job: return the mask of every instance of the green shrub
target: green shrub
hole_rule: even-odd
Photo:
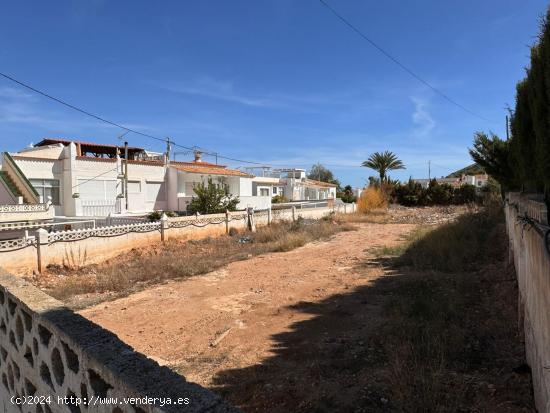
[[[449,205],[453,198],[453,187],[450,185],[445,183],[440,185],[435,178],[430,183],[427,192],[427,205]]]
[[[174,217],[178,215],[174,212],[172,211],[168,211],[156,210],[158,211],[154,211],[148,214],[147,217],[149,220],[150,221],[156,221],[160,220],[161,216],[162,216],[163,212],[168,216],[166,217]]]
[[[277,195],[273,197],[272,198],[272,202],[273,204],[282,203],[288,202],[288,199],[282,195]]]
[[[393,191],[393,201],[405,206],[420,206],[461,204],[470,203],[478,201],[478,197],[476,193],[476,188],[472,185],[465,185],[455,188],[448,184],[439,184],[436,179],[430,181],[428,188],[423,188],[421,184],[410,179],[406,184],[395,184]]]
[[[458,204],[473,203],[477,201],[478,197],[476,193],[476,189],[474,185],[466,184],[454,189],[453,194],[453,201],[452,199],[453,204]]]
[[[207,214],[222,213],[228,211],[235,211],[240,199],[232,195],[229,192],[228,185],[221,183],[214,183],[212,178],[208,178],[207,184],[199,183],[193,188],[196,195],[191,201],[187,208],[187,212],[194,214],[194,213]]]

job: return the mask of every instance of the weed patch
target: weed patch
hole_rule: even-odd
[[[82,294],[106,293],[125,294],[141,289],[150,284],[162,282],[169,279],[178,279],[207,273],[215,270],[233,261],[241,260],[264,253],[289,251],[316,240],[325,239],[339,232],[354,229],[349,224],[339,223],[330,219],[313,221],[300,219],[292,223],[285,222],[259,228],[256,233],[233,230],[230,236],[224,236],[199,240],[186,241],[168,240],[163,246],[153,246],[148,249],[136,249],[99,265],[85,265],[83,260],[67,260],[65,267],[51,267],[49,275],[37,285],[54,297],[65,301]],[[73,261],[79,265],[70,266]]]
[[[511,325],[515,324],[515,308],[508,300],[516,295],[513,270],[499,268],[506,259],[505,234],[500,210],[488,209],[459,217],[456,221],[428,231],[423,230],[411,235],[401,250],[383,250],[401,255],[390,262],[398,274],[408,274],[391,285],[391,295],[383,309],[384,322],[376,336],[385,353],[387,383],[392,395],[391,407],[397,411],[428,412],[469,411],[467,406],[478,406],[480,411],[495,411],[488,400],[500,389],[501,394],[508,394],[515,385],[525,393],[514,395],[527,409],[531,402],[528,377],[501,379],[504,364],[508,366],[507,374],[513,375],[511,366],[521,364],[523,360],[523,349],[518,343],[518,333]]]

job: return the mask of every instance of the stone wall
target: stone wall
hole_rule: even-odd
[[[542,203],[516,193],[508,193],[505,208],[510,250],[510,258],[513,259],[518,281],[519,297],[519,314],[525,337],[526,357],[532,371],[533,384],[536,405],[539,412],[550,412],[550,256],[544,244],[544,228],[548,228],[546,206]],[[526,216],[541,224],[538,229],[520,218]]]
[[[86,412],[133,413],[156,412],[238,412],[217,395],[195,384],[187,382],[179,375],[136,352],[113,334],[66,308],[59,302],[20,279],[1,271],[0,276],[0,411],[7,412],[41,413],[60,412],[73,413]],[[16,405],[14,397],[25,397],[42,404]],[[69,399],[62,398],[74,396],[72,405]],[[171,402],[170,406],[165,403],[168,397]],[[158,398],[155,404],[151,398]]]

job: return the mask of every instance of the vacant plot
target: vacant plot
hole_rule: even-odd
[[[517,292],[514,275],[505,263],[506,247],[499,211],[480,211],[463,214],[449,214],[452,222],[427,229],[413,224],[359,223],[356,231],[338,233],[328,240],[312,242],[288,252],[268,253],[230,264],[208,274],[177,281],[172,280],[129,296],[83,310],[82,314],[116,333],[126,342],[193,381],[214,389],[247,412],[442,412],[465,411],[502,412],[533,412],[530,374],[523,357],[523,346],[517,330],[516,309]],[[449,268],[448,261],[452,254],[456,268]]]
[[[207,273],[222,267],[231,262],[246,259],[269,252],[279,252],[292,250],[314,240],[325,239],[339,232],[356,229],[351,225],[343,222],[338,222],[331,217],[320,220],[311,220],[299,219],[294,222],[283,222],[259,228],[257,232],[232,231],[231,235],[192,241],[169,240],[164,244],[133,250],[101,264],[62,266],[50,266],[45,273],[32,280],[49,294],[76,308],[126,295],[170,279],[179,279]]]

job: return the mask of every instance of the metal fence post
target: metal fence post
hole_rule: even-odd
[[[347,205],[348,204],[344,203],[344,214],[348,213],[347,212]]]
[[[161,238],[161,242],[164,242],[165,240],[165,232],[169,227],[168,218],[164,211],[160,219],[160,224]]]
[[[272,211],[271,206],[269,209],[268,207],[267,213],[267,217],[268,225],[270,225],[272,220]]]
[[[226,210],[225,215],[225,222],[226,230],[226,234],[229,234],[229,219],[230,215],[229,210]]]
[[[43,273],[42,272],[42,258],[43,249],[42,251],[43,245],[48,245],[48,236],[49,238],[48,232],[43,228],[41,228],[36,231],[35,239],[37,251],[37,269],[39,274]]]
[[[296,207],[294,206],[292,206],[292,220],[295,221],[296,219]]]

